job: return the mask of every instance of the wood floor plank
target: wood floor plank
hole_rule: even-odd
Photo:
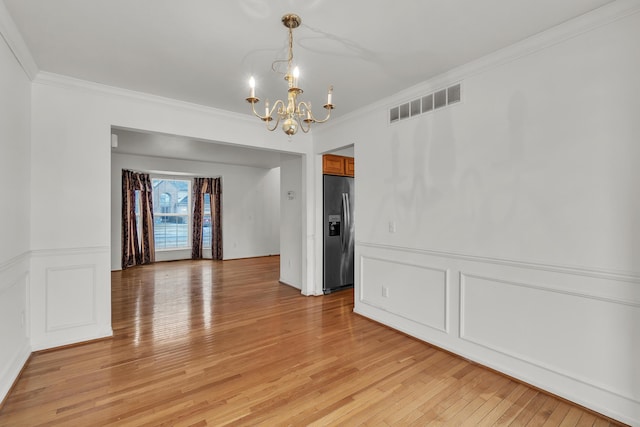
[[[544,422],[543,427],[559,426],[571,408],[571,405],[563,401],[559,401],[557,406],[556,406],[551,414],[548,419]]]
[[[576,426],[581,427],[592,427],[596,420],[596,418],[593,414],[587,413],[583,413],[580,418],[576,424]]]
[[[526,423],[527,427],[534,427],[543,426],[547,421],[553,413],[560,402],[556,399],[550,396],[545,396],[545,400],[535,412],[527,424]]]
[[[491,413],[496,413],[496,409],[513,391],[519,384],[514,381],[509,380],[500,387],[497,386],[493,395],[489,396],[487,400],[466,419],[462,421],[461,426],[470,427],[480,425],[482,420]]]
[[[517,425],[610,425],[608,420],[362,317],[353,313],[353,291],[344,291],[320,297],[303,297],[298,290],[279,283],[279,257],[226,261],[185,261],[155,264],[112,273],[112,316],[113,338],[33,354],[0,411],[0,426],[73,425],[129,426],[284,425]]]
[[[572,407],[571,407],[559,425],[562,427],[572,427],[576,426],[578,422],[582,415],[582,413],[578,408]]]
[[[521,426],[528,425],[534,416],[541,412],[541,409],[547,399],[547,394],[539,393],[534,396],[524,408],[520,412],[517,417],[515,417],[511,424]]]

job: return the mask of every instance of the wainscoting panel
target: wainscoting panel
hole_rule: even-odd
[[[581,382],[591,384],[608,392],[632,399],[640,403],[640,370],[636,369],[638,350],[632,347],[634,343],[632,334],[640,334],[640,305],[632,303],[622,303],[586,294],[572,293],[530,283],[520,283],[461,273],[461,308],[460,335],[463,339]],[[629,331],[618,330],[624,325],[628,325]]]
[[[95,339],[111,336],[110,252],[108,248],[76,248],[69,249],[33,251],[31,261],[31,303],[32,309],[31,338],[33,350],[40,350]]]
[[[370,257],[361,257],[360,299],[365,303],[390,312],[442,332],[447,332],[448,326],[447,317],[448,271],[424,266]],[[361,286],[366,280],[367,286]]]
[[[0,402],[4,399],[31,353],[28,332],[28,299],[29,277],[28,269],[30,256],[26,253],[5,262],[0,262],[0,334],[2,345],[0,349]]]
[[[46,274],[46,331],[50,332],[65,329],[96,324],[96,309],[95,305],[96,283],[95,265],[86,265],[84,266],[73,266],[61,268],[48,268]],[[82,304],[73,302],[83,302]]]
[[[568,266],[546,265],[462,254],[446,253],[358,242],[356,246],[356,265],[355,312],[572,401],[631,425],[640,425],[640,296],[640,276],[634,273],[585,269]]]

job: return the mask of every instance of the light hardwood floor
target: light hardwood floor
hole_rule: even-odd
[[[249,425],[427,425],[604,426],[617,424],[352,313],[353,291],[344,291],[321,297],[304,297],[295,289],[278,283],[279,257],[229,261],[185,261],[155,264],[112,273],[113,338],[34,354],[0,410],[0,426],[62,425],[66,426]]]

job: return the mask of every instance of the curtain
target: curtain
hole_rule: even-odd
[[[123,269],[137,265],[153,263],[155,259],[154,234],[153,229],[153,211],[152,194],[153,190],[150,177],[146,174],[123,169],[122,174],[122,258],[121,265]],[[142,235],[139,244],[138,228],[136,218],[136,205],[135,201],[136,191],[139,191],[140,205],[140,223],[142,230]]]
[[[213,260],[222,260],[223,255],[222,248],[221,213],[221,198],[222,194],[220,178],[203,178],[195,177],[193,185],[193,192],[194,206],[192,226],[192,259],[199,259],[203,258],[203,247],[202,231],[204,212],[204,202],[205,194],[210,194],[211,216],[212,252]]]

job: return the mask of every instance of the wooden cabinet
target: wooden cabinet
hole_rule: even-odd
[[[345,166],[344,157],[335,155],[331,155],[327,154],[328,155],[323,155],[323,174],[340,175],[345,175]]]
[[[355,163],[354,158],[350,157],[346,157],[345,164],[345,175],[354,177],[355,173]]]
[[[354,176],[355,172],[355,167],[354,158],[328,154],[323,156],[323,174],[335,175],[344,176]]]

